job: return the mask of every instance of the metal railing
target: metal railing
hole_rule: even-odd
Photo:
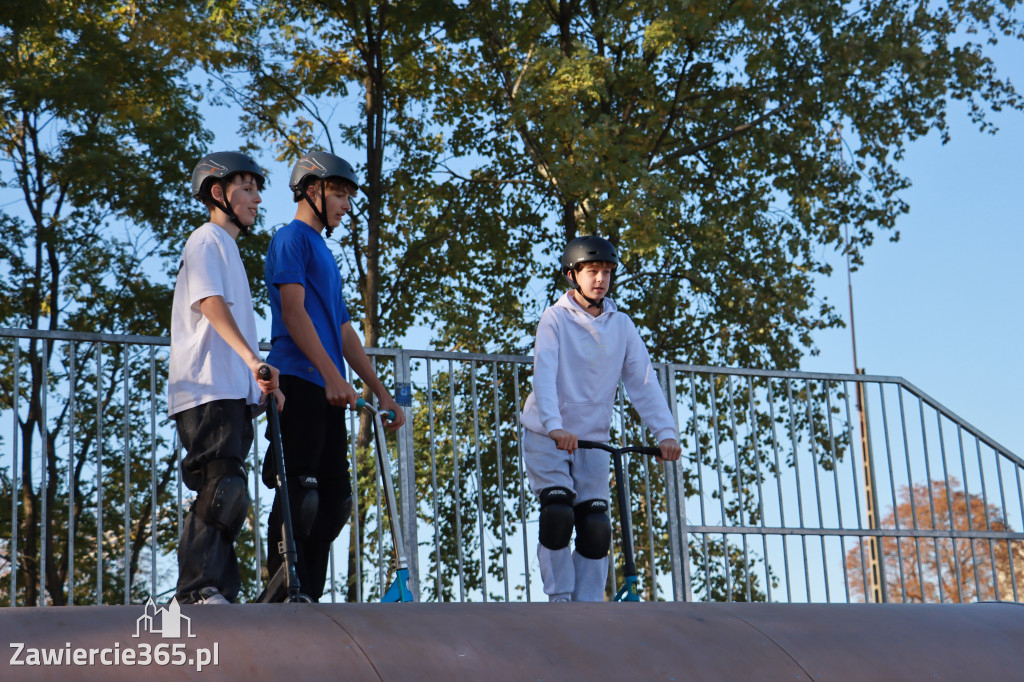
[[[637,567],[645,599],[824,602],[1020,600],[1024,595],[1024,501],[1019,458],[900,377],[749,370],[669,364],[657,366],[668,401],[677,419],[684,455],[678,463],[660,464],[638,457],[626,461]],[[166,338],[2,329],[0,335],[0,528],[0,604],[126,603],[168,597],[177,577],[174,547],[192,494],[180,482],[177,436],[165,412]],[[408,425],[390,437],[413,592],[421,599],[443,601],[527,601],[544,599],[535,558],[537,508],[522,466],[520,411],[533,375],[530,357],[384,349],[367,350],[405,408]],[[389,538],[372,451],[359,444],[360,419],[351,412],[348,425],[356,505],[352,520],[333,547],[328,600],[377,600],[388,581]],[[251,465],[253,512],[238,544],[247,599],[260,590],[268,493],[257,477],[267,443],[258,424]],[[623,444],[646,443],[649,437],[621,391],[613,422],[613,439]],[[608,592],[613,595],[622,561],[614,539]]]

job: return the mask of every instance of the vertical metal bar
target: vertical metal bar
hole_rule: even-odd
[[[842,515],[842,502],[838,477],[838,460],[835,443],[833,418],[832,416],[831,393],[831,388],[828,381],[823,381],[822,384],[826,407],[826,423],[828,431],[829,447],[829,452],[828,454],[831,458],[834,483],[836,508],[838,523],[838,527],[841,529],[845,527]]]
[[[157,447],[156,424],[156,369],[155,346],[149,345],[150,363],[150,456],[151,478],[150,485],[151,507],[151,530],[150,534],[151,568],[151,579],[150,596],[154,598],[157,594],[157,558],[158,512],[159,514],[157,479]],[[259,514],[257,510],[256,520],[258,525]]]
[[[383,530],[386,514],[383,505],[382,481],[384,474],[382,470],[382,457],[375,457],[371,455],[375,471],[375,504],[377,519],[375,535],[377,548],[378,597],[383,597],[387,586],[387,573],[386,569],[387,555],[384,549],[383,536]],[[374,447],[379,447],[379,441],[374,440]]]
[[[13,403],[12,426],[12,470],[11,523],[11,571],[10,606],[17,606],[18,541],[19,456],[20,396],[20,339],[14,338],[12,377]]]
[[[666,483],[671,493],[668,497],[668,517],[673,588],[673,600],[692,602],[692,583],[690,569],[689,537],[684,482],[681,462],[663,464]],[[678,408],[678,398],[676,384],[676,370],[670,365],[666,365],[664,374],[670,407],[674,424],[678,427],[679,423]],[[699,470],[701,458],[697,457],[696,464]]]
[[[884,440],[889,474],[892,505],[895,529],[899,531],[900,525],[897,510],[898,509],[894,467],[893,463],[885,398],[884,386],[879,382],[880,407],[882,415]],[[906,585],[906,577],[903,564],[902,549],[898,536],[895,540],[896,552],[901,588],[901,598],[903,603],[907,602]],[[880,539],[880,548],[884,546],[884,539]],[[884,559],[882,571],[884,575]]]
[[[855,513],[857,524],[857,529],[864,529],[860,504],[861,495],[858,483],[859,477],[853,454],[853,431],[849,395],[849,385],[848,381],[843,381],[842,393],[844,398],[846,425],[846,440],[850,454],[849,460],[854,491]],[[864,542],[874,543],[879,538],[858,536],[858,544],[861,554],[861,565],[863,585],[865,590],[865,602],[869,601],[867,596],[869,587],[872,584],[865,571],[864,554]],[[867,394],[861,391],[859,384],[855,384],[859,396]],[[845,561],[844,562],[844,581],[847,580]],[[844,550],[842,555],[846,557],[845,544],[841,540]],[[862,409],[866,409],[865,401],[861,401]],[[849,602],[849,588],[847,582],[847,599]]]
[[[40,534],[41,538],[40,549],[40,588],[38,600],[38,606],[45,606],[47,602],[47,588],[46,584],[47,564],[46,560],[48,551],[50,514],[48,502],[49,472],[49,449],[50,445],[47,424],[47,420],[49,369],[49,352],[50,344],[48,339],[43,339],[40,362],[42,371],[41,394],[40,436],[41,440],[40,461],[40,491],[41,511]]]
[[[800,530],[806,530],[804,518],[802,484],[800,474],[798,448],[798,441],[796,433],[796,416],[792,390],[792,380],[787,378],[786,384],[789,418],[790,441],[793,449],[793,461],[796,480],[798,516]],[[809,573],[809,565],[807,555],[807,545],[806,534],[801,533],[802,558],[804,565],[805,586],[807,601],[810,601],[811,593]]]
[[[932,490],[932,476],[930,470],[930,456],[928,450],[925,419],[923,408],[923,400],[918,395],[919,416],[921,427],[923,450],[926,473],[926,488],[928,495],[931,525],[931,529],[938,530],[938,526]],[[938,538],[933,536],[933,547],[935,558],[940,603],[944,602],[945,598],[942,574],[942,563]]]
[[[957,429],[958,447],[960,456],[961,472],[963,476],[963,484],[965,500],[967,507],[967,526],[969,531],[974,531],[973,516],[973,500],[970,491],[963,441],[962,429],[961,425],[957,424]],[[970,548],[971,556],[971,562],[975,591],[975,600],[981,601],[982,597],[977,564],[977,558],[974,539],[969,539],[968,544]]]
[[[399,489],[397,493],[399,498],[401,519],[399,523],[404,542],[409,579],[408,586],[414,600],[420,600],[420,584],[418,526],[415,460],[415,447],[413,409],[411,405],[401,407],[405,416],[405,424],[395,434],[398,459]],[[402,348],[394,358],[396,386],[406,384],[410,387],[410,404],[412,391],[411,364],[411,353]]]
[[[527,502],[525,490],[525,471],[523,437],[523,430],[521,419],[519,381],[519,363],[513,362],[514,409],[517,440],[517,470],[519,487],[520,519],[522,530],[525,595],[527,603],[531,601],[531,589],[530,556],[528,541],[527,514]]]
[[[987,487],[983,460],[980,447],[980,440],[975,436],[976,451],[977,455],[982,491],[982,495],[985,512],[984,514],[986,531],[992,531],[991,522],[988,513],[988,502]],[[995,595],[995,600],[1000,601],[998,580],[994,550],[994,541],[986,538],[985,542],[988,548],[990,564],[992,571],[992,577]]]
[[[824,530],[824,523],[821,496],[820,478],[818,472],[819,464],[816,454],[815,440],[816,436],[812,409],[813,393],[813,383],[806,379],[805,384],[807,392],[806,403],[806,409],[809,433],[809,443],[815,483],[815,493],[818,517],[818,528]],[[820,541],[826,598],[826,602],[831,603],[830,586],[828,572],[828,562],[824,534],[818,534]]]
[[[96,411],[97,436],[96,443],[97,460],[95,477],[97,492],[97,527],[96,604],[103,604],[103,451],[103,401],[102,397],[103,375],[103,344],[96,343],[96,363],[97,369],[96,386],[96,398],[97,402]]]
[[[715,374],[709,375],[710,383],[710,392],[712,405],[711,410],[711,416],[713,423],[714,440],[721,516],[721,524],[726,526],[728,522],[725,508],[723,478],[723,464],[720,452],[720,435],[718,423],[718,412],[715,385]],[[727,536],[723,533],[722,537],[723,543],[723,556],[725,571],[726,593],[727,601],[732,602],[732,593],[731,574],[729,562],[729,548]],[[707,577],[710,582],[710,572]]]
[[[900,416],[907,470],[908,486],[910,497],[912,517],[912,526],[914,530],[919,530],[916,507],[916,495],[914,491],[914,483],[909,448],[908,436],[903,398],[903,386],[897,386]],[[914,543],[919,581],[922,587],[921,600],[924,603],[923,578],[924,574],[919,542],[915,538]]]
[[[950,490],[950,479],[948,470],[942,422],[942,415],[936,410],[936,422],[939,438],[940,455],[942,464],[943,478],[947,501],[947,509],[951,531],[957,531],[954,514],[952,494]],[[957,602],[964,602],[962,587],[963,580],[959,563],[959,559],[955,535],[951,535],[949,539],[952,551],[957,593],[956,598]],[[970,513],[969,499],[965,495],[968,517]]]
[[[765,517],[764,494],[762,483],[762,474],[760,464],[759,434],[757,426],[757,416],[755,406],[753,377],[748,376],[747,381],[750,418],[750,436],[751,446],[755,467],[755,479],[757,491],[757,508],[760,521],[759,525],[763,530],[765,527]],[[765,572],[765,578],[766,598],[768,602],[772,602],[770,573],[768,563],[768,556],[767,533],[762,530],[761,534]]]
[[[465,585],[463,543],[461,516],[461,490],[457,419],[456,411],[457,407],[453,362],[449,359],[449,394],[451,410],[451,445],[453,461],[453,469],[455,504],[456,534],[457,540],[456,544],[457,550],[459,582],[460,602],[466,602]]]
[[[691,403],[694,445],[694,450],[696,459],[698,479],[698,488],[701,494],[699,495],[700,521],[700,525],[707,525],[707,519],[703,492],[705,488],[703,480],[703,454],[701,450],[700,441],[697,397],[695,379],[695,373],[690,371]]]
[[[1007,556],[1009,561],[1010,577],[1010,582],[1012,590],[1012,597],[1014,602],[1019,601],[1019,598],[1017,585],[1015,563],[1013,548],[1009,539],[1006,540],[1007,550]]]
[[[498,478],[498,494],[500,521],[504,591],[505,603],[510,599],[509,587],[507,536],[505,517],[505,502],[503,474],[503,461],[501,443],[501,432],[499,386],[498,364],[496,360],[492,363],[493,371],[493,383],[494,427],[494,434],[496,453],[496,462]]]
[[[641,457],[645,490],[644,495],[646,504],[645,515],[648,532],[648,563],[649,569],[648,582],[650,589],[651,599],[656,602],[658,593],[656,563],[655,559],[653,501],[651,492],[650,473],[650,462],[648,457]]]
[[[829,444],[835,488],[838,525],[840,529],[844,528],[842,516],[842,501],[838,479],[839,467],[835,444],[831,399],[831,388],[828,381],[823,381],[822,385],[825,398]],[[845,558],[845,545],[844,536],[839,536],[841,553],[840,554],[843,578],[845,599],[848,604],[850,601],[849,584],[844,562]]]
[[[123,349],[123,441],[124,483],[124,545],[123,568],[124,591],[123,602],[127,606],[130,602],[131,585],[130,562],[131,515],[130,510],[131,497],[130,444],[129,409],[130,402],[129,395],[129,350],[128,343],[125,343]]]
[[[873,530],[878,530],[881,526],[878,516],[878,496],[869,421],[866,386],[862,380],[855,380],[856,402],[859,419],[861,450],[861,463],[864,477],[865,499],[868,527]],[[888,600],[883,551],[883,539],[877,535],[870,538],[871,546],[871,590],[876,602],[884,602]],[[860,519],[859,501],[861,496],[857,494],[855,498],[858,502],[858,519]],[[850,445],[852,454],[853,446],[851,437]],[[847,408],[849,394],[847,390]],[[853,481],[857,483],[857,475]]]
[[[358,475],[360,463],[358,449],[358,422],[355,411],[348,411],[349,427],[347,433],[350,444],[351,477],[353,493],[353,524],[349,552],[354,558],[352,562],[355,568],[356,602],[361,604],[364,600],[362,562],[363,552],[362,533],[359,504],[360,497],[359,490]],[[335,590],[334,578],[332,574],[332,590]],[[351,575],[346,575],[347,580],[351,580]]]
[[[483,493],[483,479],[480,449],[479,424],[479,402],[477,390],[477,363],[474,359],[471,363],[471,395],[473,407],[475,478],[477,489],[477,513],[479,533],[480,567],[480,575],[482,590],[482,601],[486,603],[488,599],[488,590],[487,577],[488,569],[486,561],[486,546],[485,537],[486,533],[483,510],[484,506]]]
[[[433,516],[433,542],[435,558],[435,599],[439,602],[443,602],[443,585],[441,573],[441,539],[438,500],[439,494],[437,478],[435,434],[435,409],[433,397],[433,382],[431,360],[428,356],[425,360],[426,364],[427,384],[426,390],[427,394],[428,426],[431,475],[432,506]]]
[[[67,583],[67,605],[74,605],[74,564],[75,550],[74,546],[75,532],[75,498],[76,484],[74,476],[74,468],[76,436],[77,360],[78,343],[73,341],[69,343],[70,350],[68,412],[69,424],[69,448],[67,470],[68,498]]]
[[[995,464],[1000,495],[1000,504],[1005,514],[1007,509],[1005,490],[1003,478],[1000,453],[993,449],[993,453],[995,460]],[[1010,561],[1011,575],[1011,583],[1013,599],[1016,602],[1016,586],[1013,578],[1012,547],[1007,539],[1007,550]],[[1005,526],[1003,530],[1007,530]]]
[[[745,526],[749,525],[744,520],[745,503],[744,494],[744,469],[741,457],[742,448],[739,439],[735,411],[735,402],[731,375],[726,375],[726,383],[729,415],[736,468],[735,473],[735,484],[737,489],[739,502],[738,508],[739,514],[739,526]],[[752,589],[750,575],[750,565],[747,533],[742,534],[744,588],[747,603],[752,601]]]
[[[697,464],[699,495],[700,525],[707,525],[707,516],[704,501],[704,493],[705,487],[703,479],[704,457],[700,449],[700,441],[698,412],[695,379],[695,372],[690,371],[692,414],[693,418],[695,451],[697,458]],[[705,583],[705,598],[710,601],[711,597],[710,586],[710,551],[707,533],[700,533],[702,551],[703,551]]]
[[[768,400],[770,415],[771,437],[775,469],[775,474],[780,517],[780,524],[781,528],[786,528],[784,496],[782,489],[782,470],[779,453],[776,424],[775,399],[772,378],[767,379]],[[792,603],[792,589],[788,556],[787,535],[780,536],[783,547],[784,572],[786,583],[787,601]],[[766,555],[766,568],[768,559]]]
[[[261,478],[260,473],[261,461],[259,455],[259,418],[255,415],[252,419],[252,425],[254,437],[251,447],[252,465],[251,470],[254,494],[253,509],[253,534],[256,576],[257,584],[262,580],[263,570],[263,561],[262,540],[260,531],[261,503],[260,496]],[[331,564],[331,591],[332,603],[334,599],[334,593],[333,546],[329,554],[329,560]],[[273,395],[268,395],[266,399],[266,410],[277,409],[276,401]]]

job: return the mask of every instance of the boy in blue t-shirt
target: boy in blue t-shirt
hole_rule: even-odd
[[[288,400],[280,420],[297,554],[297,573],[304,592],[316,602],[324,591],[331,543],[340,533],[352,510],[352,489],[347,456],[345,420],[346,408],[354,409],[359,396],[345,377],[345,360],[377,396],[381,410],[392,410],[397,416],[388,428],[395,430],[405,422],[404,415],[375,372],[346,309],[338,266],[321,233],[328,237],[350,208],[350,199],[359,189],[354,169],[340,157],[324,152],[309,152],[293,168],[290,183],[297,209],[294,221],[275,232],[270,244],[265,265],[265,279],[270,295],[272,315],[272,348],[267,360],[280,370],[280,388]],[[275,497],[268,528],[268,569],[273,576],[282,562],[277,548],[282,535],[279,502]],[[264,481],[272,480],[264,463]]]

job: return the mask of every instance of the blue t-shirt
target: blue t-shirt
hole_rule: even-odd
[[[277,231],[272,238],[265,263],[265,280],[269,293],[272,315],[272,349],[267,358],[268,362],[279,369],[282,374],[296,376],[324,387],[324,378],[299,348],[289,334],[282,317],[280,285],[294,282],[304,287],[304,307],[328,355],[345,377],[341,332],[341,325],[351,319],[343,299],[341,275],[334,257],[321,234],[302,221],[295,220]]]

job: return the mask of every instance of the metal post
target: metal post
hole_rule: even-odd
[[[409,400],[400,399],[406,422],[396,433],[399,469],[399,492],[402,533],[404,537],[409,573],[409,589],[416,601],[420,600],[420,581],[418,556],[417,505],[415,478],[415,463],[413,423],[413,412],[411,404],[411,391],[408,392]],[[395,378],[398,387],[411,387],[409,352],[403,349],[395,357]]]
[[[878,518],[878,498],[870,440],[869,423],[866,407],[865,394],[863,382],[856,381],[856,401],[859,420],[860,439],[865,492],[866,511],[869,530],[877,530],[881,527]],[[870,568],[869,572],[871,597],[874,603],[884,603],[888,601],[882,546],[882,538],[873,535],[870,541]],[[857,374],[864,374],[864,370],[858,367]]]

